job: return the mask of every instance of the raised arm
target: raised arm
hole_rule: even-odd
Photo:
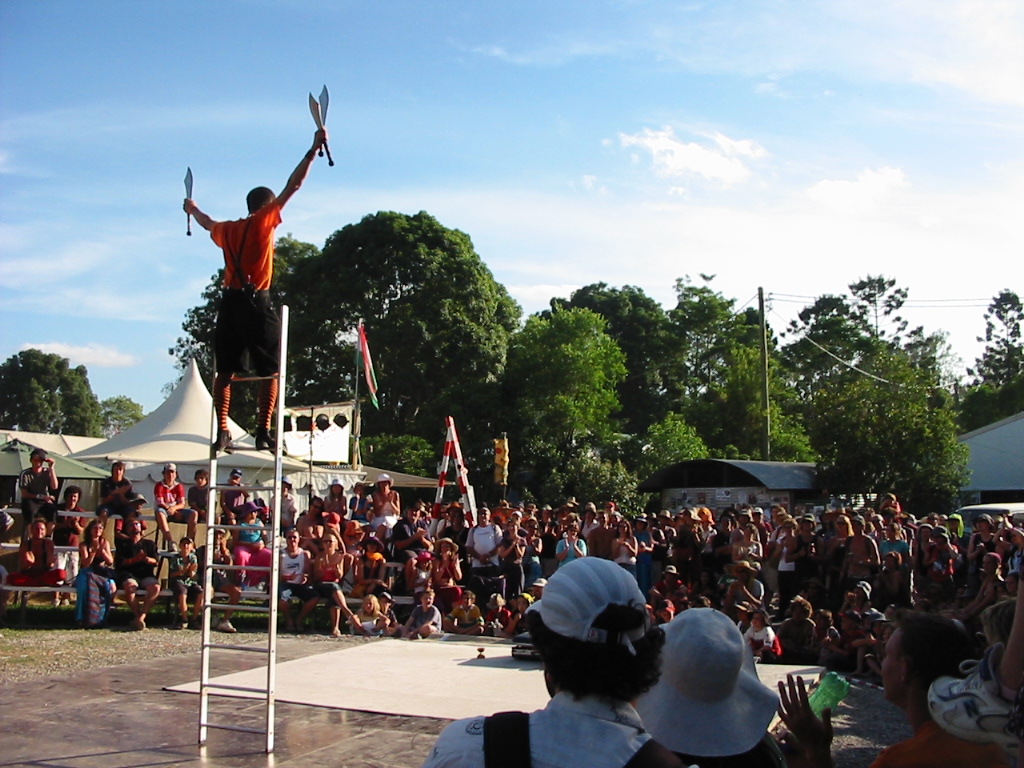
[[[183,209],[186,213],[191,215],[199,225],[209,232],[217,222],[205,213],[199,209],[193,200],[186,198],[183,204]]]
[[[290,176],[284,188],[277,198],[279,205],[283,208],[294,194],[301,186],[307,177],[311,166],[316,156],[316,150],[327,141],[326,129],[320,129],[315,134],[312,146],[303,157]]]

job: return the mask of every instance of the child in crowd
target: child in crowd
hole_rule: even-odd
[[[465,590],[451,612],[444,618],[443,627],[446,632],[463,635],[482,635],[484,631],[484,619],[479,607],[476,603],[476,594],[469,590]]]
[[[203,602],[203,590],[198,581],[198,562],[193,539],[186,536],[179,540],[179,552],[171,556],[169,563],[169,587],[177,602],[179,614],[179,629],[198,628]],[[190,598],[193,602],[193,607],[191,624],[188,619],[188,607],[187,602]]]
[[[430,588],[420,593],[420,604],[413,611],[409,619],[402,629],[402,637],[409,639],[425,638],[441,632],[443,619],[439,610],[433,603],[434,599],[434,592]]]

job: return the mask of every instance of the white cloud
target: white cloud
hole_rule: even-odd
[[[670,126],[659,131],[647,128],[635,134],[619,134],[620,144],[624,147],[637,147],[650,152],[655,173],[660,177],[667,178],[695,175],[727,185],[733,185],[747,180],[752,173],[739,157],[759,158],[766,154],[764,149],[751,140],[734,140],[717,132],[710,136],[717,149],[694,142],[685,142],[678,139]]]
[[[861,214],[873,212],[897,190],[908,187],[909,184],[903,171],[897,168],[885,167],[876,170],[866,169],[860,173],[855,181],[843,180],[822,180],[808,190],[808,197],[813,201],[824,205],[838,212],[852,214]]]
[[[77,346],[59,342],[37,343],[29,342],[21,345],[20,350],[37,349],[45,353],[59,355],[68,359],[72,364],[99,367],[109,367],[116,368],[131,367],[139,364],[139,359],[132,355],[121,352],[114,348],[94,343],[82,346]]]

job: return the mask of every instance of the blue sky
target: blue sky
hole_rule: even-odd
[[[332,168],[319,160],[278,231],[321,246],[330,233],[377,210],[425,211],[471,236],[481,257],[528,313],[587,283],[631,284],[671,306],[676,277],[715,274],[713,286],[743,306],[761,285],[771,297],[770,321],[778,329],[816,295],[838,291],[867,274],[887,274],[911,290],[907,318],[929,331],[944,330],[965,365],[975,360],[986,303],[1002,288],[1022,289],[1020,208],[1024,198],[1024,11],[1017,2],[659,2],[590,0],[491,2],[333,2],[269,0],[159,3],[6,0],[0,8],[0,360],[32,345],[87,365],[97,396],[129,395],[150,411],[176,373],[167,352],[222,257],[202,231],[186,239],[182,179],[187,165],[195,174],[195,199],[214,218],[241,217],[245,191],[258,184],[280,189],[313,135],[306,94],[329,85]]]

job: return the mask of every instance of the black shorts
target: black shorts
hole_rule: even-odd
[[[258,291],[253,294],[241,289],[224,289],[217,317],[214,343],[216,359],[216,369],[218,373],[242,373],[253,372],[259,376],[268,376],[278,372],[279,353],[281,330],[280,316],[271,303],[268,291]]]

